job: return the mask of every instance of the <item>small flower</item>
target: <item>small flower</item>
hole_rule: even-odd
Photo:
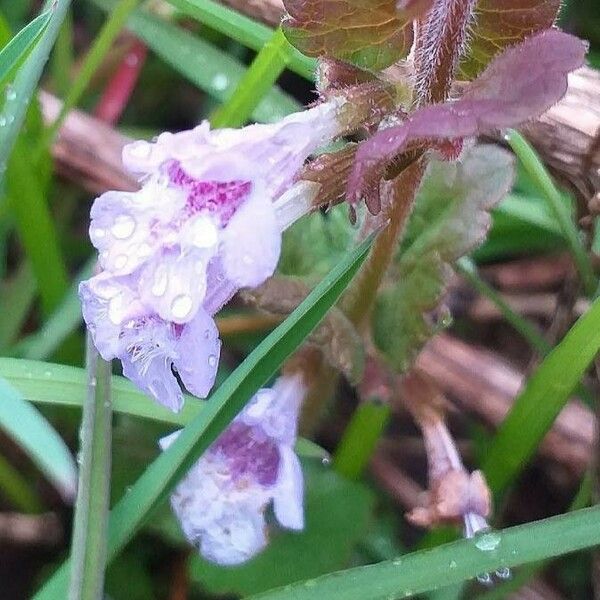
[[[306,111],[291,115],[277,124],[211,131],[206,121],[195,129],[175,134],[164,133],[154,142],[139,141],[124,147],[123,158],[126,167],[140,177],[142,188],[136,193],[110,191],[97,198],[91,210],[90,239],[99,252],[100,273],[80,286],[84,318],[104,359],[120,358],[125,375],[159,402],[174,410],[181,408],[182,394],[171,368],[176,369],[182,382],[192,393],[205,398],[212,386],[217,368],[220,345],[212,317],[240,288],[258,286],[273,274],[279,258],[282,232],[309,209],[320,185],[295,179],[305,160],[314,150],[345,130],[339,118],[343,100],[333,98]]]
[[[187,538],[207,560],[223,565],[238,564],[250,559],[267,545],[267,531],[264,512],[272,501],[275,518],[284,527],[300,531],[304,527],[303,506],[303,479],[300,464],[294,450],[297,433],[297,422],[300,404],[306,391],[300,376],[281,376],[271,388],[261,389],[244,409],[198,461],[179,484],[171,498],[171,504]],[[164,451],[179,434],[177,431],[159,442]]]

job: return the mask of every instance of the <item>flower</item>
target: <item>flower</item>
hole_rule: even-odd
[[[303,508],[303,478],[299,461],[293,450],[297,435],[297,419],[305,388],[299,375],[279,377],[272,388],[261,389],[244,409],[198,461],[179,484],[171,497],[171,504],[186,537],[207,560],[223,565],[238,564],[250,559],[267,545],[267,531],[264,513],[272,501],[275,518],[284,527],[300,531],[304,527]],[[176,432],[159,441],[163,450],[169,447],[180,433]]]
[[[308,110],[291,115],[276,124],[249,126],[240,130],[227,129],[211,131],[206,121],[192,130],[175,134],[163,133],[153,142],[137,141],[123,148],[124,165],[141,179],[142,188],[136,192],[109,191],[96,199],[91,210],[90,239],[99,252],[100,273],[80,286],[83,315],[103,359],[120,358],[126,376],[162,404],[173,410],[181,409],[183,397],[173,368],[190,392],[204,398],[212,387],[217,369],[220,344],[212,317],[240,288],[258,286],[273,274],[279,258],[282,232],[308,211],[319,187],[316,183],[295,180],[306,159],[313,151],[344,131],[339,112],[345,101],[335,97]]]

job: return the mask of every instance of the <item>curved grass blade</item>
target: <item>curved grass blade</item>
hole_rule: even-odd
[[[260,51],[272,36],[273,29],[225,6],[212,0],[166,0],[171,4],[176,7],[183,13],[227,36],[256,51]],[[313,81],[316,68],[316,60],[303,55],[296,49],[290,46],[290,51],[288,68],[309,80]]]
[[[0,427],[30,456],[32,460],[61,493],[66,500],[72,501],[75,496],[77,477],[77,471],[75,462],[64,442],[46,419],[5,380],[0,377]]]
[[[33,47],[48,24],[50,19],[51,13],[49,10],[39,15],[19,31],[0,52],[0,83],[3,83],[12,71],[19,65],[22,60]]]
[[[4,108],[3,116],[7,124],[0,129],[0,174],[6,170],[7,161],[23,121],[32,96],[37,86],[43,70],[70,5],[70,0],[47,0],[44,4],[44,10],[50,13],[48,24],[29,54],[20,67],[12,84],[11,99]]]
[[[84,600],[103,597],[110,487],[112,426],[111,394],[110,387],[110,364],[100,358],[89,335],[87,335],[87,372],[88,376],[87,395],[83,408],[83,416],[80,434],[80,449],[81,463],[75,512],[71,556],[71,569],[69,591],[69,600]]]
[[[326,276],[284,322],[266,337],[205,404],[203,409],[181,432],[175,442],[152,463],[136,483],[111,511],[109,526],[108,549],[108,560],[113,559],[146,520],[154,509],[162,502],[181,477],[212,443],[261,386],[274,374],[284,360],[299,346],[336,302],[366,257],[372,241],[371,236],[351,252]],[[64,597],[69,566],[67,561],[34,598],[38,600],[58,599]]]
[[[218,101],[223,103],[231,96],[244,75],[245,67],[241,62],[202,39],[144,10],[137,9],[127,21],[127,27],[141,39],[160,57],[184,77]],[[260,122],[273,122],[279,120],[285,116],[300,109],[300,105],[289,95],[274,87],[267,93],[253,113],[253,119]],[[107,11],[112,10],[116,4],[111,0],[93,0],[94,4]]]
[[[484,469],[488,483],[494,492],[500,491],[520,473],[568,400],[574,389],[600,349],[600,299],[594,302],[590,308],[573,326],[561,342],[547,356],[528,381],[496,435],[487,453]]]
[[[312,580],[290,585],[251,597],[252,600],[313,600],[320,597],[329,600],[394,600],[428,592],[473,578],[478,574],[537,561],[591,547],[600,544],[600,506],[563,515],[487,534],[486,543],[478,547],[479,538],[459,541],[414,553],[376,564],[336,572]]]

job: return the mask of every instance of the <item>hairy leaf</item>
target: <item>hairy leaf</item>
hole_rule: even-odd
[[[470,47],[460,66],[460,75],[466,79],[473,79],[502,50],[521,41],[530,36],[551,27],[555,21],[560,4],[560,0],[479,0],[475,9],[474,22],[471,28]]]
[[[429,141],[431,146],[442,140],[475,136],[493,131],[498,128],[514,126],[541,114],[563,96],[567,88],[567,74],[582,64],[586,51],[586,45],[575,37],[553,29],[532,37],[521,44],[507,50],[493,61],[479,78],[473,82],[459,100],[430,106],[417,111],[405,123],[382,130],[359,147],[355,164],[349,183],[350,199],[357,201],[366,180],[371,182],[379,178],[385,166],[412,143]]]
[[[398,14],[395,0],[283,0],[289,16],[284,22],[284,31],[290,43],[308,56],[325,56],[350,61],[361,67],[382,70],[407,54],[411,47],[413,38],[412,22]]]
[[[443,296],[446,285],[452,274],[451,264],[482,241],[491,223],[489,211],[510,189],[513,179],[513,159],[508,152],[493,146],[477,146],[465,152],[461,160],[454,163],[435,161],[430,163],[416,201],[416,208],[410,220],[402,248],[392,271],[395,284],[380,294],[373,315],[373,331],[375,343],[398,371],[406,371],[422,346],[439,328],[437,321],[429,313],[437,308]]]

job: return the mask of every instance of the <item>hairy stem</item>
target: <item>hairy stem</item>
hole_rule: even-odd
[[[396,250],[398,239],[402,232],[410,214],[426,165],[425,159],[421,158],[410,165],[392,182],[388,182],[390,194],[389,201],[384,209],[384,219],[388,219],[386,227],[379,235],[364,266],[347,293],[343,303],[342,308],[349,320],[359,329],[363,328],[376,296],[377,291]]]
[[[432,7],[423,20],[417,23],[417,33],[415,47],[416,101],[418,106],[441,102],[447,99],[459,61],[467,45],[468,29],[473,17],[476,0],[434,0]]]

